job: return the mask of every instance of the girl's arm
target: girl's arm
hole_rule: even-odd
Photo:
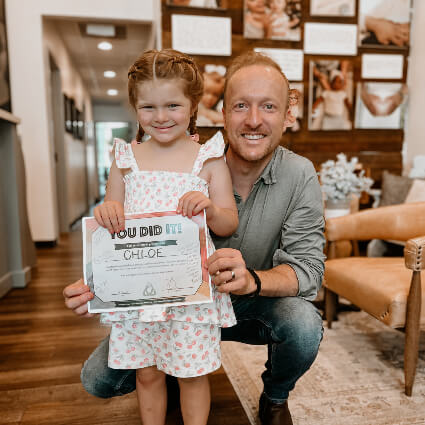
[[[103,203],[97,206],[94,210],[94,215],[99,225],[107,228],[110,233],[117,233],[122,230],[124,230],[124,225],[125,221],[123,203],[124,205],[124,189],[125,191],[124,183],[121,172],[117,167],[114,159],[111,167],[106,187],[106,195]]]
[[[200,174],[201,177],[209,180],[209,193],[210,197],[208,198],[200,192],[193,191],[187,193],[180,198],[177,211],[184,216],[192,217],[204,209],[206,210],[206,217],[208,226],[217,236],[229,236],[235,232],[238,226],[238,214],[234,198],[230,173],[228,168],[222,156],[221,158],[212,158],[205,162]]]

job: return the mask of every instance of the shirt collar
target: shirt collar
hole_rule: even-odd
[[[263,180],[265,184],[272,184],[276,183],[276,168],[278,165],[277,155],[278,151],[282,148],[279,145],[274,151],[271,159],[264,169],[262,173],[258,179],[257,178],[257,182],[261,179]],[[224,153],[224,158],[226,161],[226,154],[229,147],[229,146],[228,142],[225,146]]]
[[[258,179],[262,179],[264,183],[269,185],[272,184],[276,183],[276,168],[278,165],[277,154],[280,148],[281,147],[277,147],[274,151],[271,159],[264,169],[262,173]]]

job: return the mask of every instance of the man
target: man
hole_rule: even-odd
[[[265,387],[260,399],[260,418],[263,425],[292,425],[287,399],[297,380],[309,369],[317,354],[322,335],[322,323],[320,315],[310,301],[314,299],[321,284],[324,266],[324,226],[321,191],[314,168],[309,161],[279,146],[283,131],[296,119],[289,109],[289,84],[278,65],[267,57],[250,51],[236,59],[227,72],[223,112],[229,145],[225,156],[233,179],[234,192],[239,214],[239,226],[237,232],[229,238],[214,238],[217,250],[208,260],[209,274],[219,291],[230,293],[238,322],[235,327],[222,329],[222,339],[254,344],[268,344],[268,360],[262,376]],[[108,340],[104,340],[87,361],[82,370],[82,382],[89,393],[102,397],[119,395],[135,390],[134,371],[107,369]],[[80,315],[87,314],[86,303],[92,296],[81,280],[63,290],[67,306]]]

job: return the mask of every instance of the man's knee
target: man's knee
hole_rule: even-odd
[[[122,370],[112,369],[108,367],[109,337],[106,337],[99,345],[85,362],[81,371],[80,377],[83,386],[88,393],[101,398],[110,398],[116,396],[120,396],[134,391],[136,387],[136,378],[134,370]]]
[[[285,342],[299,348],[300,354],[316,356],[322,338],[323,328],[320,314],[313,304],[299,297],[281,298],[281,302],[277,302],[272,311],[272,337],[275,342]]]

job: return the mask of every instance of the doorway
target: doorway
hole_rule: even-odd
[[[114,138],[120,138],[125,140],[129,140],[131,131],[130,124],[127,122],[96,122],[96,146],[97,164],[99,184],[99,193],[102,200],[104,198],[106,190],[106,184],[113,159],[113,142]]]

